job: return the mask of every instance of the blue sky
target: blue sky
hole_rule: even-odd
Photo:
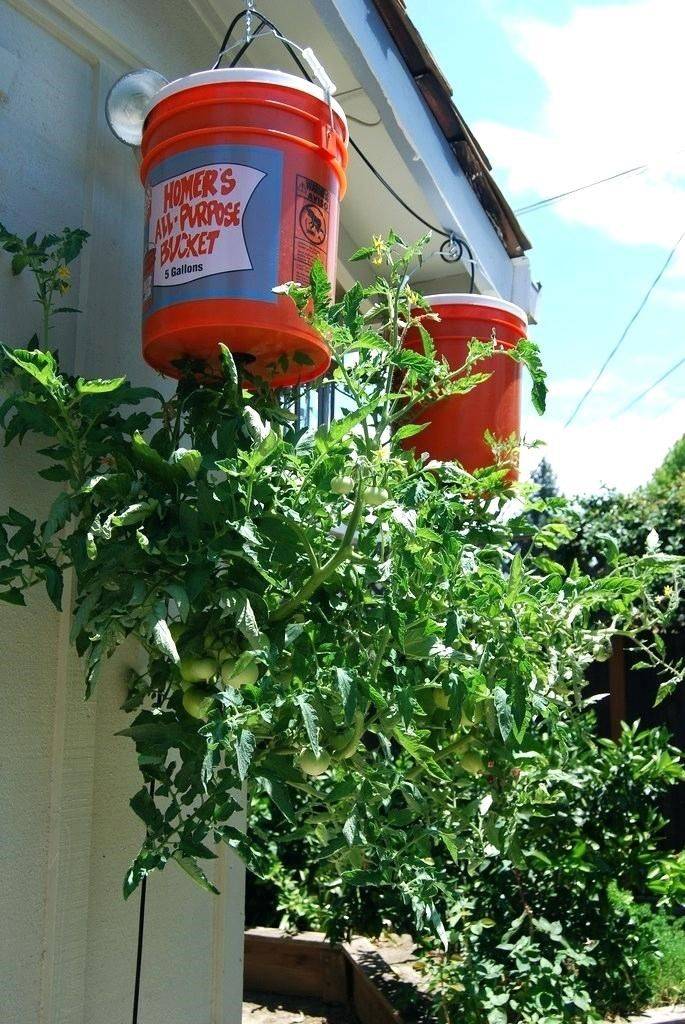
[[[685,354],[685,241],[600,384],[571,427],[563,431],[563,422],[616,341],[685,226],[685,71],[682,53],[685,19],[684,0],[469,0],[408,0],[408,10],[453,88],[455,101],[487,153],[513,208],[632,166],[648,162],[648,172],[596,188],[520,219],[534,246],[530,255],[534,278],[543,282],[538,325],[531,334],[542,346],[551,387],[548,417],[541,421],[525,413],[527,435],[543,438],[561,483],[568,492],[594,490],[603,483],[626,490],[646,480],[672,443],[685,431],[685,365],[627,414],[617,416],[619,409]],[[537,461],[537,453],[529,453],[528,463]]]

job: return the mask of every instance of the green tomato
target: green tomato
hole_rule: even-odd
[[[337,732],[331,737],[325,740],[339,757],[344,759],[352,756],[358,746],[360,738],[364,731],[365,721],[362,711],[355,711],[352,725]]]
[[[324,751],[317,757],[311,748],[306,748],[298,758],[297,763],[302,772],[307,775],[316,777],[322,774],[329,768],[331,761],[331,755]]]
[[[460,758],[460,766],[467,772],[474,775],[481,774],[485,769],[484,761],[480,755],[474,751],[466,751]]]
[[[441,687],[436,687],[433,691],[433,701],[436,709],[445,710],[449,710],[449,696]]]
[[[350,741],[347,746],[342,749],[338,754],[338,757],[343,760],[351,758],[357,751],[360,745],[361,737],[356,734]]]
[[[362,492],[362,501],[364,505],[371,507],[376,507],[388,501],[389,497],[388,491],[381,487],[371,486],[365,488]]]
[[[252,685],[257,682],[259,675],[259,666],[254,662],[249,664],[236,673],[236,664],[235,660],[227,660],[222,663],[221,668],[221,675],[223,683],[228,686],[231,686],[237,689],[245,685]]]
[[[225,662],[232,661],[236,661],[240,653],[240,651],[233,647],[226,647],[216,650],[215,656],[221,667]]]
[[[456,743],[453,749],[455,754],[459,758],[466,752],[470,750],[474,743],[474,738],[470,736],[466,736]]]
[[[332,478],[330,484],[330,489],[332,493],[339,495],[344,495],[350,492],[354,489],[355,483],[354,479],[350,476],[344,475],[340,475]]]
[[[326,736],[326,741],[327,743],[335,753],[338,753],[348,745],[354,737],[354,729],[351,727],[335,733],[331,736]]]
[[[179,668],[182,680],[187,683],[192,683],[205,682],[212,678],[216,673],[218,669],[218,664],[215,659],[206,657],[202,658],[188,657],[180,659]]]
[[[196,719],[202,720],[206,720],[213,703],[214,697],[206,690],[197,686],[191,686],[184,692],[182,700],[183,707],[190,716]]]

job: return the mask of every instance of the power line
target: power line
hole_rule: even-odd
[[[648,394],[677,370],[685,363],[685,355],[675,364],[655,381],[629,402],[615,415],[618,416],[623,415],[640,401]]]
[[[559,193],[519,208],[514,211],[517,216],[529,213],[557,202],[563,199],[600,185],[638,173],[642,173],[648,169],[649,164],[643,164],[616,173],[611,175],[582,185],[564,192]]]
[[[604,373],[607,367],[617,353],[631,329],[644,309],[652,293],[661,279],[681,243],[685,237],[684,231],[673,246],[655,278],[614,346],[609,353],[593,380],[580,399],[564,424],[564,430],[571,424],[587,399]]]
[[[597,186],[647,171],[655,162],[635,166],[584,184],[572,189],[553,195],[518,208],[514,211],[516,215],[522,215],[551,205],[563,199]],[[681,148],[671,155],[675,156],[682,154],[683,150]]]

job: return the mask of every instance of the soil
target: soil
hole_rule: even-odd
[[[243,1004],[242,1024],[357,1024],[356,1019],[346,1007],[326,1005],[320,1002],[302,997],[274,995],[262,993],[246,992]]]

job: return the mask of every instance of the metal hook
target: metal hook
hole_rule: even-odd
[[[439,251],[441,258],[447,263],[457,262],[462,258],[464,251],[464,242],[452,231],[442,244]]]
[[[473,253],[468,243],[457,235],[452,231],[442,244],[439,251],[440,256],[444,262],[453,263],[464,260],[464,256],[466,253],[466,262],[470,264],[470,293],[473,293],[475,289],[475,275],[476,261]]]
[[[421,258],[417,266],[406,275],[403,283],[403,287],[410,283],[416,274],[418,274],[427,261],[439,257],[445,262],[454,263],[463,260],[470,265],[470,285],[469,294],[473,293],[475,289],[475,273],[476,261],[468,243],[452,231],[438,249],[431,252]],[[463,259],[466,252],[466,260]]]

